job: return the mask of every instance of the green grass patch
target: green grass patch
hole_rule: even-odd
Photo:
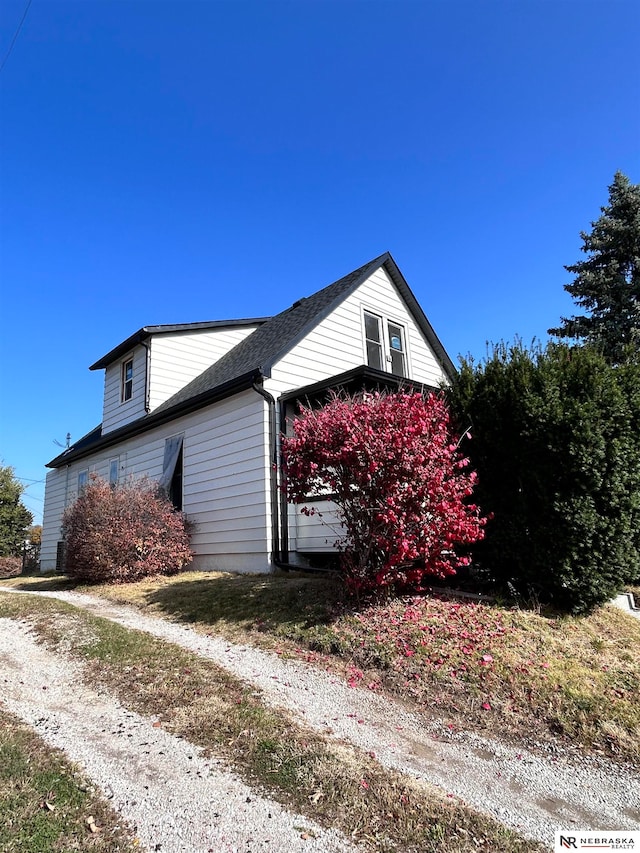
[[[122,819],[94,794],[76,768],[67,761],[61,752],[49,747],[23,723],[5,711],[0,711],[0,849],[5,853],[47,853],[56,851],[89,851],[96,853],[131,853],[139,849],[130,830],[125,826]],[[95,831],[90,828],[88,818],[92,818]]]
[[[28,619],[46,643],[86,662],[86,679],[115,693],[126,708],[161,717],[167,729],[227,760],[249,783],[260,788],[279,801],[323,825],[337,828],[357,841],[375,850],[466,853],[478,850],[507,853],[516,849],[525,853],[544,849],[457,802],[448,800],[439,792],[380,766],[374,758],[351,747],[331,743],[314,732],[295,723],[286,713],[267,708],[254,689],[211,662],[170,644],[55,601],[30,596],[0,595],[0,616]]]

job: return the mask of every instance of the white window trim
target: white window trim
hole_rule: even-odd
[[[392,374],[392,359],[389,342],[389,323],[398,326],[402,331],[404,348],[405,370],[405,378],[411,378],[411,364],[409,342],[409,324],[407,320],[400,320],[377,309],[368,305],[361,305],[361,314],[362,338],[364,364],[369,366],[368,361],[367,345],[365,321],[365,313],[375,316],[381,320],[382,351],[383,371]]]
[[[120,461],[119,457],[109,459],[109,484],[114,487],[119,482],[120,476]],[[116,478],[112,480],[112,468],[115,464],[116,468]]]
[[[163,472],[159,480],[159,485],[168,495],[175,473],[178,459],[182,456],[180,506],[184,508],[184,455],[185,437],[184,433],[178,433],[165,438],[164,451]],[[175,444],[171,450],[171,443]]]
[[[380,312],[376,312],[367,308],[363,307],[362,314],[363,345],[364,355],[364,363],[369,366],[368,342],[366,326],[367,315],[377,320],[378,324],[379,342],[373,341],[373,343],[379,343],[382,365],[381,369],[384,370],[384,366],[386,362],[385,343],[385,324],[384,319]]]
[[[89,469],[87,468],[78,471],[77,478],[77,496],[80,497],[84,492],[89,482]],[[81,484],[81,478],[84,474],[83,482]]]
[[[120,392],[121,404],[130,402],[133,398],[134,366],[134,355],[132,354],[126,357],[121,363],[120,384]],[[131,364],[131,380],[126,380],[126,368],[128,364]],[[131,383],[130,394],[127,398],[126,394],[127,384]]]

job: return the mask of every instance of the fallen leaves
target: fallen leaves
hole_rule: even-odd
[[[491,699],[493,686],[498,687],[500,679],[500,664],[504,665],[514,629],[508,626],[501,613],[474,601],[453,601],[433,596],[415,596],[390,602],[387,606],[373,606],[351,616],[337,629],[340,641],[356,653],[345,678],[349,687],[367,686],[371,690],[378,690],[382,684],[376,679],[372,681],[370,674],[364,675],[371,655],[375,667],[387,669],[398,674],[409,693],[419,699],[426,696],[431,684],[448,679],[462,691],[465,683],[476,684],[487,699]]]
[[[88,816],[86,819],[86,823],[91,832],[95,834],[96,833],[100,832],[100,827],[96,824],[93,816]]]

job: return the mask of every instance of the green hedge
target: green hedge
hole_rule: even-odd
[[[470,426],[473,437],[464,447],[480,477],[474,497],[485,513],[494,513],[486,529],[486,538],[474,548],[474,558],[481,573],[499,587],[568,612],[586,613],[640,577],[640,363],[612,367],[593,349],[552,344],[545,349],[529,350],[518,344],[511,346],[499,345],[481,365],[462,359],[461,369],[449,393],[451,406],[463,430]]]

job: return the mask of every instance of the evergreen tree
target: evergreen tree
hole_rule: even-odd
[[[564,269],[575,275],[574,281],[564,287],[587,314],[562,319],[562,326],[549,330],[549,334],[576,339],[597,346],[610,363],[619,364],[632,359],[640,348],[640,184],[631,184],[626,176],[617,171],[609,191],[609,205],[602,208],[602,216],[593,223],[591,233],[580,232],[583,243],[582,251],[589,257]]]
[[[571,347],[556,342],[529,352],[518,343],[498,346],[482,364],[465,359],[447,394],[460,429],[471,426],[473,440],[463,447],[479,477],[473,496],[489,519],[485,538],[473,546],[474,565],[481,578],[501,588],[569,612],[586,613],[640,578],[640,362],[612,365],[593,347]]]
[[[33,520],[32,513],[21,503],[21,498],[24,488],[15,477],[12,467],[0,465],[0,557],[20,555],[22,550],[27,531]]]

